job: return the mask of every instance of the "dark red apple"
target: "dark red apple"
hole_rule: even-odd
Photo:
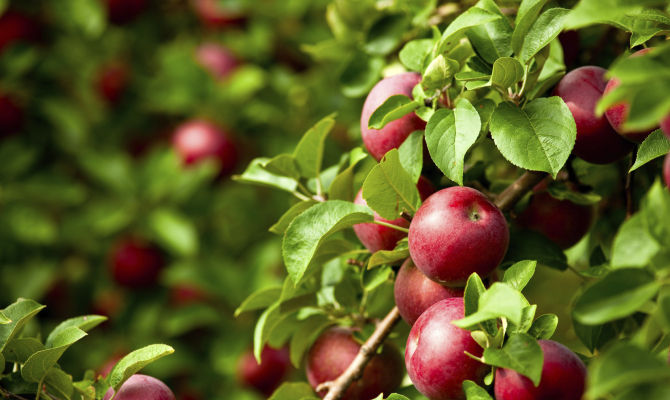
[[[444,299],[455,297],[462,297],[464,292],[464,288],[452,288],[443,286],[427,278],[414,264],[409,257],[402,265],[396,277],[394,288],[394,294],[395,302],[403,319],[404,319],[411,327],[424,311],[434,304]]]
[[[670,139],[670,115],[667,115],[660,123],[660,127],[666,136]]]
[[[213,28],[220,28],[240,23],[244,20],[244,16],[237,11],[226,8],[219,4],[221,0],[193,0],[193,6],[196,13],[203,23]]]
[[[538,387],[535,387],[530,379],[513,370],[497,369],[494,386],[496,400],[544,400],[549,399],[572,400],[581,400],[584,392],[586,376],[586,367],[579,357],[566,347],[559,343],[551,340],[538,340],[539,344],[542,349],[544,357],[541,379]]]
[[[663,172],[664,176],[664,179],[667,187],[670,188],[670,153],[665,157],[664,164]]]
[[[99,72],[96,84],[99,95],[109,104],[114,104],[118,103],[125,91],[130,81],[130,71],[128,65],[122,62],[114,62],[102,67]]]
[[[331,328],[323,333],[312,346],[307,356],[306,367],[306,372],[309,382],[313,388],[324,382],[333,380],[343,373],[359,352],[361,345],[354,338],[350,330],[342,328]],[[370,400],[382,393],[387,396],[400,386],[404,374],[402,366],[402,360],[397,350],[389,344],[385,344],[381,353],[374,355],[363,371],[362,377],[352,383],[341,399],[346,400]],[[326,393],[319,393],[322,398]]]
[[[148,5],[148,0],[106,0],[107,6],[107,10],[109,21],[115,24],[125,24],[131,22],[146,10]]]
[[[170,293],[171,304],[177,307],[180,307],[204,301],[208,298],[207,294],[199,287],[195,285],[186,283],[182,283],[171,288]]]
[[[227,175],[233,171],[237,162],[237,152],[235,146],[230,137],[225,131],[208,121],[195,119],[187,122],[179,126],[175,131],[173,137],[173,146],[185,165],[193,165],[204,159],[215,159],[219,161],[221,166],[220,174]]]
[[[30,17],[14,10],[8,10],[0,16],[0,52],[10,45],[18,41],[38,41],[40,37],[40,30],[38,22],[34,20]]]
[[[196,58],[199,63],[215,77],[219,79],[225,78],[231,75],[233,71],[237,68],[238,62],[235,56],[226,48],[218,44],[210,42],[199,46],[196,51]]]
[[[368,151],[376,160],[380,160],[389,150],[399,147],[413,131],[425,129],[426,124],[413,112],[389,123],[380,130],[368,128],[369,119],[373,112],[389,98],[394,95],[405,95],[411,97],[412,90],[421,80],[421,75],[413,72],[408,72],[384,78],[376,84],[367,96],[362,110],[360,124],[362,139]]]
[[[275,349],[266,345],[261,352],[261,363],[258,364],[251,351],[244,352],[238,362],[237,372],[240,383],[245,386],[252,388],[268,398],[274,391],[286,378],[291,370],[291,366],[289,352],[287,348]]]
[[[482,277],[489,275],[503,259],[509,243],[509,231],[505,218],[502,213],[487,197],[477,190],[466,187],[451,187],[439,191],[427,198],[416,213],[409,227],[409,248],[411,257],[415,264],[428,278],[448,286],[464,286],[466,280],[474,271]]]
[[[175,400],[175,396],[168,386],[161,381],[150,376],[139,374],[134,374],[121,386],[118,393],[114,396],[115,391],[111,387],[106,393],[103,400],[110,400],[113,396],[115,400]]]
[[[116,243],[112,250],[111,257],[111,269],[113,277],[118,284],[131,288],[141,288],[153,286],[157,283],[159,274],[165,263],[164,258],[160,250],[152,244],[137,238],[128,237],[122,239]]]
[[[575,120],[577,129],[577,136],[573,153],[588,162],[600,164],[609,163],[620,159],[633,149],[633,145],[616,133],[604,115],[599,117],[595,116],[595,108],[603,93],[607,84],[605,78],[606,70],[596,66],[584,66],[570,72],[564,76],[554,90],[554,94],[562,98],[570,110]]]
[[[569,67],[575,65],[578,61],[580,50],[580,36],[578,30],[569,30],[560,33],[558,37],[562,47],[563,51],[564,61],[565,65]]]
[[[393,250],[399,240],[406,236],[404,232],[384,226],[372,223],[355,224],[353,228],[357,236],[361,242],[369,251],[373,253],[380,250]],[[420,177],[416,186],[423,201],[435,191],[434,186],[425,177]],[[374,216],[375,220],[399,226],[405,228],[409,227],[409,222],[405,219],[401,217],[391,221],[381,218],[375,211]],[[358,193],[354,201],[355,204],[364,205],[368,205],[362,195],[362,188]]]
[[[0,94],[0,138],[7,137],[20,131],[23,127],[24,117],[23,111],[13,99],[5,95]]]
[[[472,339],[470,332],[453,325],[452,321],[464,318],[464,303],[462,297],[454,297],[439,301],[426,310],[418,319],[411,329],[408,337],[405,355],[406,367],[410,378],[416,388],[424,395],[432,400],[453,400],[466,399],[461,385],[464,380],[470,380],[481,384],[485,375],[490,371],[489,367],[467,356],[465,351],[478,357],[482,355],[483,349]]]

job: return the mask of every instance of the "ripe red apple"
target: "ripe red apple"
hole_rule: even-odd
[[[290,356],[287,348],[275,349],[266,345],[261,352],[261,363],[258,364],[251,350],[243,353],[237,364],[238,366],[237,370],[238,378],[242,385],[252,388],[268,398],[274,391],[286,378],[291,370]]]
[[[403,319],[411,326],[412,326],[425,310],[441,300],[454,297],[462,297],[464,292],[464,288],[452,288],[443,286],[427,278],[414,264],[409,257],[402,265],[397,275],[394,286],[394,294],[395,302]]]
[[[515,371],[504,369],[497,369],[494,386],[496,400],[542,400],[549,399],[572,400],[580,400],[584,392],[586,376],[586,367],[579,357],[566,347],[559,343],[551,340],[538,340],[544,355],[543,368],[540,382],[538,387],[534,386],[531,380]]]
[[[616,133],[604,115],[599,117],[595,116],[595,108],[605,89],[606,85],[605,75],[607,70],[596,66],[584,66],[570,72],[564,76],[554,90],[554,94],[562,98],[570,110],[575,120],[577,129],[577,136],[573,153],[585,160],[592,163],[603,164],[618,160],[627,154],[633,149],[633,145]]]
[[[185,165],[192,165],[197,163],[202,160],[212,158],[218,160],[221,165],[221,175],[227,175],[233,171],[237,162],[237,152],[234,144],[227,133],[209,121],[195,119],[182,124],[175,131],[173,137],[173,146]]]
[[[40,37],[40,30],[38,22],[37,22],[30,17],[14,10],[8,10],[0,16],[0,53],[7,47],[17,41],[38,41]]]
[[[393,250],[399,240],[406,236],[404,232],[391,228],[373,223],[354,224],[353,228],[357,236],[361,242],[369,251],[373,253],[380,250]],[[434,186],[425,177],[420,177],[416,186],[423,201],[435,191]],[[401,217],[391,221],[381,218],[375,211],[374,219],[378,221],[384,222],[406,228],[409,226],[409,222]],[[355,204],[364,205],[368,205],[362,195],[362,188],[358,193],[354,201]]]
[[[103,400],[110,400],[113,395],[115,400],[175,400],[175,396],[168,386],[161,381],[150,376],[139,374],[134,374],[121,386],[118,393],[114,397],[114,391],[111,387],[106,393]]]
[[[464,286],[466,280],[474,271],[483,277],[490,274],[504,258],[509,242],[509,230],[503,213],[479,191],[466,187],[450,187],[437,192],[426,199],[414,216],[409,228],[409,248],[411,257],[415,264],[428,278],[448,286]]]
[[[157,283],[159,274],[165,263],[163,256],[160,250],[151,244],[137,238],[128,237],[122,239],[116,243],[112,250],[111,257],[111,271],[116,282],[121,285],[132,288],[140,288],[153,286]]]
[[[203,23],[213,28],[219,28],[240,23],[244,20],[244,16],[234,10],[226,9],[221,5],[219,4],[219,0],[193,0],[193,4],[194,10]]]
[[[20,131],[23,126],[24,117],[23,110],[16,103],[13,99],[5,95],[0,94],[0,138],[7,137]]]
[[[667,187],[670,188],[670,153],[665,157],[663,170],[664,172],[664,179]]]
[[[464,380],[471,380],[480,384],[490,368],[466,355],[465,351],[476,356],[481,356],[483,352],[482,348],[472,339],[470,332],[455,326],[451,322],[464,317],[464,303],[462,297],[453,297],[436,302],[421,315],[413,326],[408,337],[405,355],[405,362],[410,379],[419,391],[432,400],[451,400],[466,399],[461,385]]]
[[[542,182],[533,189],[533,194],[527,207],[519,216],[517,220],[520,226],[536,231],[544,235],[564,249],[572,247],[589,231],[594,218],[594,210],[592,206],[576,204],[568,200],[560,200],[552,197],[546,189],[548,183]]]
[[[106,0],[107,6],[107,10],[109,21],[115,24],[125,24],[130,22],[136,18],[146,10],[148,5],[148,0]]]
[[[427,124],[413,112],[389,123],[380,130],[368,129],[369,119],[373,112],[389,98],[394,95],[405,95],[411,97],[413,87],[421,81],[421,75],[413,72],[408,72],[384,78],[376,84],[367,96],[362,110],[360,124],[362,139],[368,151],[376,160],[380,160],[389,150],[399,147],[414,130],[423,130]]]
[[[670,115],[667,115],[660,123],[660,127],[667,137],[670,138]]]
[[[361,346],[354,338],[350,330],[342,328],[331,328],[323,333],[312,346],[307,356],[306,367],[306,372],[309,382],[313,388],[324,382],[333,380],[343,373],[357,355]],[[397,350],[389,344],[385,344],[381,353],[374,355],[363,371],[362,377],[352,383],[341,399],[346,400],[370,400],[382,393],[387,396],[399,387],[403,377],[402,360]],[[326,393],[319,393],[322,398]]]
[[[626,139],[633,142],[641,143],[656,127],[649,130],[635,131],[623,128],[623,126],[627,119],[630,108],[630,104],[626,101],[622,101],[615,104],[606,110],[605,114],[609,122],[616,132]],[[616,78],[612,78],[607,84],[604,93],[606,94],[610,92],[620,85],[620,81]],[[641,56],[651,51],[651,48],[645,48],[632,54],[631,57],[636,57]]]
[[[128,65],[122,62],[114,62],[103,66],[99,71],[96,84],[99,95],[109,104],[114,104],[118,103],[125,91],[130,81],[130,71]]]
[[[237,68],[238,62],[235,56],[226,48],[216,43],[211,42],[209,43],[205,43],[199,46],[196,51],[196,58],[199,63],[215,77],[219,79],[225,78],[231,75],[233,71]]]

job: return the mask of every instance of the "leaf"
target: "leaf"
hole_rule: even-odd
[[[327,316],[321,314],[312,316],[305,320],[291,338],[290,345],[290,359],[295,368],[299,368],[303,359],[303,356],[324,329],[333,324],[333,321],[329,320]]]
[[[394,50],[402,38],[408,28],[408,20],[405,14],[388,14],[383,16],[373,23],[370,29],[367,33],[365,43],[362,47],[369,53],[375,55],[385,55]]]
[[[281,385],[272,395],[268,400],[297,400],[314,399],[318,399],[315,395],[310,385],[306,383],[302,382],[295,383],[287,382]]]
[[[297,180],[300,178],[300,173],[296,162],[293,156],[289,154],[281,154],[260,164],[263,169],[270,173],[275,175],[288,177]]]
[[[575,143],[576,135],[576,124],[570,111],[561,98],[555,96],[548,98],[539,98],[531,101],[523,110],[509,103],[500,103],[491,118],[490,127],[492,136],[496,145],[505,158],[513,164],[522,168],[530,170],[549,172],[555,177],[567,160]]]
[[[280,235],[284,233],[288,227],[291,222],[299,215],[304,211],[312,206],[318,202],[311,200],[306,201],[301,201],[295,204],[288,209],[280,218],[276,223],[269,228],[269,231]]]
[[[349,166],[341,172],[335,176],[329,188],[329,199],[334,200],[340,200],[351,201],[354,197],[353,185],[354,179],[354,171],[359,162],[367,158],[367,153],[358,146],[350,151],[349,158]]]
[[[443,89],[450,84],[454,76],[460,70],[460,65],[458,61],[445,57],[442,55],[437,55],[426,68],[421,83],[422,88],[428,93]]]
[[[499,58],[512,55],[511,38],[513,30],[508,19],[504,15],[493,0],[480,0],[476,6],[500,16],[500,18],[490,22],[477,26],[471,28],[466,31],[466,35],[479,56],[483,58],[487,63],[492,64]]]
[[[330,200],[312,206],[294,219],[289,226],[284,235],[282,246],[283,257],[288,273],[295,285],[299,284],[312,260],[321,245],[331,234],[359,223],[371,222],[374,214],[366,207],[339,200]]]
[[[466,285],[464,292],[464,314],[466,317],[474,313],[478,310],[479,299],[482,294],[487,290],[483,283],[481,279],[477,273],[472,273],[467,280]]]
[[[538,340],[545,339],[550,339],[553,335],[557,326],[558,322],[558,317],[554,314],[543,314],[536,319],[532,324],[529,330],[528,329],[528,334]]]
[[[563,30],[565,18],[570,10],[559,8],[551,8],[542,13],[539,17],[533,24],[524,37],[523,44],[518,55],[522,63],[528,64],[536,54],[558,36],[559,33]]]
[[[453,322],[454,325],[465,329],[487,320],[504,317],[516,325],[520,326],[523,313],[523,309],[529,305],[527,301],[520,292],[505,283],[495,282],[490,288],[479,297],[478,307],[476,312],[462,319]]]
[[[381,129],[390,122],[401,118],[417,109],[421,104],[404,95],[393,95],[384,101],[371,115],[368,122],[368,128],[375,129]]]
[[[543,353],[541,348],[535,339],[524,333],[513,333],[508,339],[502,349],[488,348],[484,350],[483,358],[486,363],[501,368],[511,369],[529,378],[537,388],[541,379],[543,360]]]
[[[614,239],[612,250],[611,265],[613,268],[634,267],[644,267],[648,265],[654,256],[658,253],[661,248],[659,244],[650,234],[646,227],[643,213],[637,213],[625,221],[620,227]]]
[[[462,387],[465,394],[467,400],[493,400],[493,399],[484,388],[481,387],[474,382],[470,380],[466,380],[462,382]]]
[[[525,260],[535,260],[539,263],[559,270],[563,270],[567,269],[567,257],[561,248],[555,243],[540,233],[530,230],[523,230],[515,229],[511,231],[510,240],[510,244],[504,260],[503,265]]]
[[[634,165],[630,168],[629,173],[635,170],[649,162],[670,152],[670,141],[666,135],[659,129],[657,129],[646,138],[639,147]]]
[[[0,353],[4,349],[8,342],[12,340],[22,329],[28,321],[34,317],[40,310],[47,307],[29,299],[19,298],[17,301],[5,308],[2,313],[12,321],[10,323],[0,325]]]
[[[270,287],[268,288],[260,289],[249,295],[235,311],[234,316],[236,317],[244,312],[261,309],[269,306],[278,300],[282,292],[282,287]]]
[[[192,222],[176,210],[167,208],[160,208],[153,211],[149,216],[149,225],[159,242],[170,250],[178,255],[185,256],[193,256],[198,252],[199,242],[196,229]]]
[[[362,192],[363,197],[366,201],[368,206],[378,213],[383,219],[392,220],[398,218],[402,211],[415,212],[421,202],[416,184],[400,163],[399,154],[398,149],[392,149],[386,154],[378,164],[373,167],[363,183]]]
[[[372,254],[368,261],[367,266],[367,270],[381,265],[391,265],[401,260],[403,260],[409,257],[409,249],[406,241],[402,241],[397,245],[395,249],[391,250],[380,250]]]
[[[423,162],[424,135],[423,131],[413,131],[407,138],[398,148],[400,162],[403,167],[409,174],[413,182],[417,182],[421,174]]]
[[[50,369],[55,365],[66,350],[70,346],[87,335],[84,331],[75,326],[69,326],[59,330],[57,335],[52,337],[52,344],[46,348],[35,353],[30,356],[23,365],[21,369],[21,374],[22,378],[29,382],[40,382]]]
[[[460,185],[463,185],[463,173],[465,154],[475,142],[479,135],[481,127],[481,120],[476,110],[467,99],[461,99],[453,110],[447,109],[441,109],[435,112],[426,126],[426,140],[429,152],[436,165],[448,178]]]
[[[0,324],[8,324],[12,322],[1,310],[0,313]]]
[[[670,221],[670,191],[657,179],[642,200],[643,217],[645,217],[646,229],[651,235],[661,246],[664,251],[670,246],[670,226],[666,223],[659,223],[659,221]]]
[[[70,399],[74,391],[72,376],[68,374],[59,368],[51,368],[46,375],[44,381],[47,387],[47,391],[52,394],[55,394],[59,398]]]
[[[510,285],[514,288],[520,291],[527,285],[535,272],[537,261],[533,260],[527,260],[525,261],[521,261],[514,264],[504,272],[503,281],[504,282]]]
[[[31,355],[37,352],[45,349],[45,346],[38,340],[34,338],[15,338],[9,342],[1,354],[4,354],[6,361],[24,364]]]
[[[574,309],[574,316],[577,321],[587,325],[596,325],[622,318],[634,313],[637,309],[656,295],[661,284],[654,280],[653,276],[644,270],[640,269],[619,269],[611,272],[603,278],[587,288],[576,301]]]
[[[305,133],[297,145],[293,153],[298,169],[303,177],[309,178],[313,178],[318,176],[321,169],[325,142],[326,137],[335,124],[334,113],[325,117],[318,122]]]
[[[519,54],[523,45],[525,36],[526,36],[532,25],[536,20],[541,10],[548,1],[549,0],[523,0],[519,6],[516,17],[514,30],[512,35],[511,44],[515,54]]]
[[[149,364],[163,357],[174,353],[174,349],[170,346],[163,344],[152,344],[136,350],[123,357],[112,369],[108,377],[108,382],[116,392],[126,380],[131,376],[136,373]]]
[[[523,79],[524,73],[523,67],[516,58],[507,57],[503,57],[496,60],[493,65],[493,71],[490,79],[492,84],[497,86],[505,90]]]
[[[282,316],[280,309],[280,302],[275,302],[262,313],[258,319],[254,329],[253,352],[256,360],[260,365],[261,359],[261,353],[265,344],[266,344],[271,333],[274,328],[285,316]]]
[[[436,54],[442,54],[455,47],[458,42],[458,37],[466,30],[472,27],[481,25],[501,18],[501,16],[478,7],[471,7],[454,19],[444,32],[437,45]]]
[[[399,53],[399,58],[402,64],[410,70],[422,72],[425,58],[430,54],[435,42],[433,39],[418,39],[407,42]]]
[[[257,158],[252,160],[245,171],[240,175],[236,175],[232,177],[236,181],[281,189],[288,192],[292,192],[296,190],[297,184],[296,180],[271,173],[261,167],[271,159],[266,158]]]
[[[72,327],[77,327],[86,333],[97,326],[107,320],[107,316],[95,315],[87,315],[68,319],[62,322],[52,330],[45,342],[46,347],[52,347],[54,342],[65,329]]]
[[[349,60],[339,78],[339,82],[342,88],[343,94],[348,97],[360,97],[368,94],[371,89],[377,82],[384,66],[386,65],[384,60],[379,57],[372,57],[364,53],[354,53]]]

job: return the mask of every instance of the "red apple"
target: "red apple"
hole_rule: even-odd
[[[37,41],[40,37],[40,31],[39,24],[30,17],[13,10],[9,10],[0,16],[0,52],[10,45],[18,41]]]
[[[7,96],[0,94],[0,138],[7,137],[20,131],[23,127],[24,117],[23,110],[16,103],[13,99]]]
[[[161,381],[150,376],[139,374],[134,374],[120,387],[119,392],[114,396],[114,390],[111,387],[106,393],[103,400],[110,400],[113,396],[115,400],[175,400],[175,396],[168,386]]]
[[[538,387],[534,386],[531,380],[515,371],[501,368],[496,370],[494,388],[496,400],[544,400],[549,399],[572,400],[580,400],[584,392],[586,376],[586,368],[582,360],[566,347],[559,343],[551,340],[539,340],[539,344],[542,349],[544,357],[541,379]]]
[[[452,288],[443,286],[427,278],[414,264],[409,257],[402,265],[396,277],[394,288],[394,294],[395,302],[403,319],[404,319],[411,327],[424,311],[434,304],[444,299],[455,297],[462,297],[464,292],[464,288]]]
[[[604,164],[619,160],[633,149],[633,145],[624,139],[614,131],[604,115],[599,117],[595,116],[595,108],[605,89],[606,85],[605,75],[607,70],[596,66],[585,66],[576,69],[565,75],[554,90],[554,94],[562,98],[570,110],[575,120],[577,129],[577,137],[573,151],[575,155],[591,163]]]
[[[99,94],[107,103],[112,104],[118,103],[129,83],[130,79],[130,71],[127,64],[120,62],[114,62],[104,66],[100,70],[97,79],[97,89]]]
[[[136,18],[146,10],[148,5],[148,0],[106,0],[107,6],[107,10],[109,21],[115,24],[125,24],[130,22]]]
[[[408,72],[384,78],[376,84],[367,96],[362,110],[360,123],[362,139],[368,151],[376,160],[380,160],[388,151],[394,148],[398,148],[413,131],[425,129],[426,124],[413,112],[389,123],[380,130],[368,129],[369,119],[373,112],[389,98],[394,95],[405,95],[411,97],[412,90],[421,80],[421,75],[413,72]]]
[[[361,346],[354,338],[350,330],[342,328],[331,328],[323,333],[312,346],[307,356],[306,367],[306,372],[309,382],[313,388],[324,382],[333,380],[343,373],[357,355]],[[362,377],[352,383],[340,400],[370,400],[382,393],[387,396],[400,386],[404,373],[402,369],[402,359],[396,349],[389,344],[385,344],[381,353],[374,355],[363,371]],[[326,393],[319,393],[322,398]]]
[[[173,146],[185,165],[193,165],[204,159],[215,159],[219,161],[221,165],[221,175],[227,175],[233,171],[237,162],[237,152],[234,144],[227,133],[209,121],[195,119],[182,124],[175,131],[173,137]]]
[[[157,283],[159,274],[165,263],[163,256],[160,250],[151,244],[137,238],[132,238],[128,237],[122,239],[116,243],[112,250],[111,257],[111,270],[114,278],[118,284],[131,288],[140,288],[153,286]]]
[[[177,307],[180,307],[201,302],[207,300],[208,297],[206,293],[196,285],[185,283],[181,283],[171,288],[170,295],[171,304]]]
[[[670,115],[667,115],[660,123],[660,127],[667,137],[670,139]]]
[[[490,368],[466,355],[465,352],[478,356],[482,356],[483,350],[471,337],[470,332],[453,325],[452,321],[464,318],[464,303],[462,297],[453,297],[436,302],[421,315],[413,326],[408,337],[405,355],[406,367],[410,378],[416,388],[424,395],[432,400],[451,400],[466,399],[461,385],[464,380],[471,380],[480,384]]]
[[[463,286],[470,275],[475,272],[484,277],[490,274],[504,258],[509,242],[509,232],[505,218],[502,213],[485,195],[474,189],[466,187],[451,187],[439,191],[427,198],[416,213],[409,227],[409,248],[411,257],[415,264],[428,278],[448,286]]]
[[[199,46],[196,51],[196,58],[199,63],[214,76],[219,79],[225,78],[231,75],[233,71],[237,68],[238,62],[235,56],[226,48],[218,44],[210,42]]]
[[[664,179],[667,187],[670,188],[670,153],[665,157],[664,164],[663,172],[664,176]]]
[[[220,4],[220,0],[193,0],[193,6],[197,15],[205,25],[215,28],[219,28],[241,23],[245,17],[235,10],[226,9]]]
[[[287,348],[275,349],[266,345],[261,352],[261,363],[258,364],[251,351],[244,352],[238,362],[238,378],[242,385],[252,388],[269,398],[274,391],[286,378],[291,370],[290,356]]]
[[[357,236],[361,242],[369,251],[373,253],[380,250],[393,250],[399,240],[406,236],[404,232],[391,228],[373,223],[354,224],[353,228]],[[432,194],[435,190],[432,184],[425,177],[420,177],[417,186],[421,199],[423,200]],[[409,226],[409,222],[405,219],[401,217],[391,221],[381,218],[375,211],[374,219],[378,221],[384,222],[406,228]],[[362,195],[362,188],[358,193],[354,201],[355,204],[364,205],[368,205]]]

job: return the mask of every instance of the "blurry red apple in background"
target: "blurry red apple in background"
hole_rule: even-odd
[[[195,12],[204,24],[213,28],[220,28],[241,23],[245,17],[235,10],[227,9],[224,6],[220,5],[220,0],[192,0],[194,9]]]
[[[9,10],[0,15],[0,52],[13,43],[20,41],[38,41],[40,37],[40,26],[38,22],[29,16],[13,10]]]
[[[185,165],[193,165],[204,159],[215,159],[219,161],[221,166],[220,175],[227,175],[233,171],[237,163],[237,152],[235,146],[230,137],[225,131],[208,121],[196,119],[187,122],[177,127],[172,138],[173,146]]]
[[[289,352],[287,348],[276,349],[266,345],[261,352],[261,364],[257,363],[252,351],[248,351],[242,354],[238,362],[237,375],[241,384],[251,388],[266,396],[270,396],[274,391],[287,377],[292,368],[291,366]]]
[[[221,45],[211,42],[199,45],[196,51],[196,58],[199,63],[215,77],[219,79],[225,78],[231,75],[238,65],[238,62],[236,58],[228,49]]]
[[[146,10],[148,6],[149,0],[106,0],[107,4],[107,10],[109,21],[115,24],[123,24],[131,22]]]
[[[130,70],[127,64],[122,62],[117,61],[103,66],[99,71],[96,83],[99,95],[109,104],[115,104],[119,102],[130,81]]]
[[[139,374],[134,374],[120,387],[118,392],[114,397],[115,391],[111,388],[106,392],[103,400],[109,400],[113,398],[116,400],[175,400],[175,397],[170,388],[161,381],[150,376]]]
[[[152,286],[157,283],[160,271],[165,266],[165,261],[160,249],[145,241],[137,238],[129,237],[120,239],[114,246],[111,255],[111,272],[116,282],[121,285],[131,288],[143,288]]]

